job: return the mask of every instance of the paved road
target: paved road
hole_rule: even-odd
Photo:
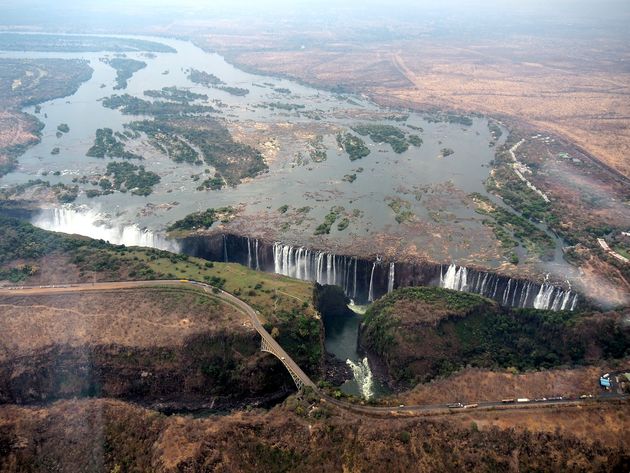
[[[333,398],[321,392],[313,382],[282,348],[262,325],[255,310],[245,302],[229,293],[206,284],[194,281],[174,280],[156,280],[152,281],[128,281],[33,287],[25,286],[6,288],[0,288],[0,295],[31,295],[114,290],[145,287],[166,286],[172,287],[193,286],[201,289],[211,296],[231,305],[249,317],[255,329],[265,341],[282,363],[296,375],[304,385],[313,388],[324,401],[352,411],[374,415],[407,415],[422,414],[427,415],[445,413],[456,411],[462,412],[472,409],[504,409],[527,408],[545,406],[566,406],[598,401],[626,400],[629,396],[617,393],[609,393],[600,397],[585,399],[559,399],[533,400],[521,403],[505,403],[501,401],[491,402],[479,402],[470,407],[449,408],[449,404],[440,404],[386,407],[355,404]]]

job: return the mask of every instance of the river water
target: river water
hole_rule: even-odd
[[[209,167],[175,163],[141,138],[127,147],[143,156],[146,169],[160,174],[162,180],[148,197],[117,193],[90,199],[82,192],[71,208],[100,214],[94,223],[97,231],[103,221],[122,227],[131,225],[157,232],[191,212],[230,205],[241,209],[241,217],[250,219],[248,229],[255,235],[303,244],[351,245],[359,239],[368,243],[383,234],[396,235],[442,259],[459,259],[484,250],[483,239],[488,233],[474,209],[462,202],[461,196],[471,192],[485,193],[483,182],[488,175],[487,165],[493,158],[492,138],[485,118],[474,118],[471,126],[429,122],[424,115],[410,112],[405,120],[395,120],[400,111],[383,109],[363,97],[333,94],[284,79],[247,73],[227,63],[220,55],[205,52],[190,42],[163,38],[146,38],[167,44],[178,53],[156,53],[154,58],[147,58],[141,53],[126,53],[127,57],[144,61],[147,67],[135,73],[124,91],[114,90],[116,71],[99,59],[112,55],[105,53],[0,52],[0,57],[25,58],[78,58],[88,60],[95,73],[73,96],[42,103],[38,118],[45,124],[42,141],[20,157],[18,170],[0,179],[0,186],[22,183],[46,174],[45,180],[72,185],[72,178],[102,174],[109,160],[86,157],[85,153],[93,143],[96,129],[106,127],[123,132],[125,124],[149,117],[129,116],[102,106],[99,99],[123,92],[146,100],[143,91],[175,86],[208,95],[209,104],[223,103],[218,116],[237,137],[258,132],[254,144],[260,149],[271,141],[278,147],[268,158],[269,172],[236,187],[215,191],[199,191],[191,176]],[[364,138],[371,152],[367,157],[352,162],[336,143],[336,133],[365,122],[392,125],[409,134],[419,134],[425,143],[400,154],[395,154],[389,145]],[[190,67],[212,73],[230,86],[247,88],[251,93],[243,97],[234,96],[224,91],[192,83],[187,77]],[[333,206],[341,206],[350,217],[348,230],[331,229],[330,235],[314,236],[314,230]],[[269,216],[286,203],[295,208],[308,206],[311,210],[303,221],[288,220],[284,225],[266,225]],[[308,155],[308,141],[320,133],[328,160],[301,164],[297,154]],[[412,228],[398,224],[391,206],[392,199],[402,199],[414,216]],[[303,105],[304,109],[290,113],[264,107],[273,102]],[[56,138],[56,126],[67,122],[71,131],[60,138]],[[442,148],[451,148],[455,153],[445,159],[441,155]],[[356,182],[346,182],[343,176],[357,174]],[[488,255],[487,260],[496,266],[500,263]],[[61,148],[58,156],[49,153],[56,147]],[[26,107],[25,112],[34,113],[34,107]],[[290,93],[280,93],[277,89],[288,89]]]
[[[361,320],[361,314],[353,312],[345,317],[327,317],[324,321],[326,337],[325,342],[326,351],[334,355],[340,360],[345,361],[353,373],[353,379],[346,381],[340,388],[344,393],[367,399],[372,399],[383,395],[388,392],[385,386],[380,383],[374,376],[368,358],[358,350],[358,337]]]

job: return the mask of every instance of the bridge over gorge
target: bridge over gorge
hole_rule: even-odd
[[[229,293],[201,282],[184,280],[156,280],[152,281],[129,281],[48,286],[33,287],[29,286],[5,288],[0,288],[0,294],[6,291],[15,294],[28,294],[32,295],[41,294],[97,291],[162,286],[175,286],[192,285],[204,290],[210,297],[214,297],[232,306],[245,315],[249,317],[254,328],[261,337],[261,351],[270,353],[279,359],[288,371],[299,390],[306,386],[317,390],[315,383],[308,377],[262,325],[255,310],[245,302]]]
[[[161,286],[181,286],[185,284],[193,285],[203,290],[211,297],[215,297],[232,306],[249,317],[255,329],[261,337],[261,351],[271,353],[279,359],[291,375],[298,389],[309,387],[320,395],[321,400],[336,405],[341,408],[364,414],[389,416],[406,415],[429,415],[451,414],[455,411],[447,404],[422,405],[408,406],[367,406],[338,400],[321,392],[313,382],[267,331],[260,322],[257,311],[243,301],[229,293],[203,283],[185,280],[154,280],[152,281],[134,281],[95,283],[50,286],[0,287],[0,295],[26,295],[49,294],[75,292],[104,291],[133,288],[143,288]],[[530,406],[524,406],[520,404],[505,404],[501,401],[487,402],[479,402],[473,406],[482,409],[516,409],[542,407],[552,405],[559,407],[582,404],[595,401],[624,402],[630,396],[620,393],[611,393],[599,396],[594,399],[585,400],[580,398],[571,399],[557,398],[538,400]]]
[[[310,387],[317,390],[315,383],[310,379],[284,350],[261,324],[256,311],[245,302],[229,293],[201,283],[193,282],[197,285],[202,287],[204,291],[212,293],[223,301],[232,305],[249,316],[252,323],[255,329],[261,336],[261,351],[271,353],[279,359],[288,371],[299,390],[306,386]]]

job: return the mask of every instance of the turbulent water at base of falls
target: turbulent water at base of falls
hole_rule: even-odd
[[[496,300],[507,306],[520,307],[529,307],[548,310],[574,310],[578,301],[578,294],[568,289],[564,289],[545,282],[541,285],[529,281],[510,279],[506,282],[496,274],[472,271],[463,266],[450,264],[445,273],[441,268],[440,281],[440,287],[451,289],[476,293]]]
[[[351,299],[349,305],[348,303],[348,308],[354,312],[355,313],[360,315],[364,315],[367,311],[368,306],[366,305],[362,305],[356,304],[354,300]]]
[[[167,239],[150,231],[144,230],[135,224],[125,225],[112,222],[107,216],[92,209],[77,209],[67,206],[43,211],[31,221],[37,227],[47,230],[80,235],[96,239],[101,239],[113,244],[120,244],[128,246],[138,246],[155,248],[174,252],[178,252],[180,248],[178,243]]]
[[[349,359],[346,360],[346,364],[351,368],[355,381],[363,398],[369,400],[374,395],[373,386],[373,376],[368,361],[367,356],[362,360],[355,363]]]

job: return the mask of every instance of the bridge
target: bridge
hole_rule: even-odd
[[[133,288],[147,288],[159,286],[180,287],[184,285],[191,285],[199,288],[206,292],[211,297],[215,297],[232,306],[249,317],[255,329],[261,337],[261,351],[270,353],[279,359],[288,371],[299,390],[305,387],[310,387],[320,396],[321,400],[347,410],[362,414],[385,416],[412,415],[432,415],[451,414],[455,411],[447,404],[443,404],[404,406],[375,406],[359,405],[336,399],[321,392],[313,382],[299,367],[262,325],[258,317],[259,313],[245,302],[229,293],[207,284],[194,281],[182,280],[156,280],[152,281],[133,281],[44,286],[0,287],[0,295],[24,295],[47,294],[74,292],[102,291]],[[580,405],[591,402],[598,401],[622,402],[630,398],[627,394],[611,394],[604,396],[599,396],[592,400],[577,399],[551,399],[537,400],[533,403],[528,405],[518,404],[510,404],[506,405],[500,401],[488,402],[480,402],[474,406],[479,409],[529,409],[547,406],[565,407],[572,405]],[[466,408],[460,411],[465,412]]]
[[[308,377],[262,325],[258,317],[258,312],[245,302],[231,294],[225,291],[201,282],[185,280],[156,280],[152,281],[130,281],[95,283],[86,283],[65,285],[43,286],[24,286],[5,288],[0,288],[0,294],[19,295],[30,295],[59,293],[101,291],[134,288],[162,286],[179,287],[186,285],[200,288],[210,296],[217,298],[230,305],[249,318],[254,328],[261,337],[261,351],[270,353],[280,360],[287,370],[299,390],[306,386],[317,390],[315,383]]]

